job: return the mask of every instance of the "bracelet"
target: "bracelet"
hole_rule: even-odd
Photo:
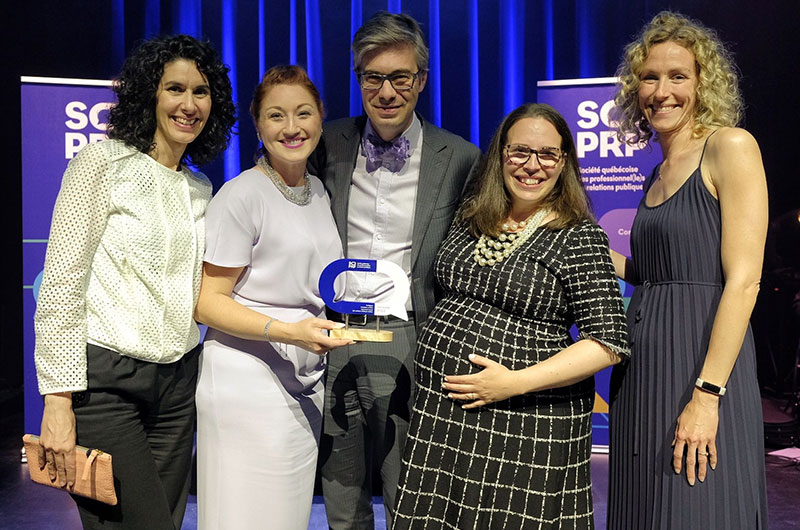
[[[700,378],[697,378],[695,385],[697,388],[704,391],[722,397],[726,392],[726,387],[716,385],[712,383],[706,381]]]
[[[269,320],[266,324],[264,328],[263,334],[265,338],[269,343],[270,340],[269,333],[269,329],[271,325],[275,320],[274,318],[270,317],[269,316]]]

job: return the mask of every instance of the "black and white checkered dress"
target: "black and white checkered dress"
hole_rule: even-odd
[[[449,400],[441,387],[444,375],[472,373],[478,370],[466,357],[475,351],[512,369],[521,369],[549,358],[573,342],[568,331],[574,322],[583,338],[594,339],[620,355],[628,355],[623,308],[608,249],[608,239],[598,226],[587,222],[561,230],[539,229],[501,265],[481,267],[475,263],[472,253],[477,241],[462,224],[455,224],[441,248],[435,266],[436,276],[446,295],[431,314],[419,338],[415,361],[417,392],[408,441],[405,448],[394,528],[513,529],[522,528],[582,529],[593,528],[590,471],[591,429],[594,383],[592,377],[572,386],[520,396],[472,411],[464,411],[457,402]]]

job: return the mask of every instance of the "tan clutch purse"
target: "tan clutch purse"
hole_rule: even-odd
[[[28,459],[28,466],[31,478],[34,482],[48,486],[64,489],[72,493],[86,497],[111,505],[117,504],[112,471],[112,456],[97,449],[90,449],[75,445],[75,460],[76,478],[74,486],[71,490],[59,487],[56,482],[51,481],[46,467],[40,469],[38,463],[38,456],[40,447],[39,436],[28,434],[23,435],[23,441]]]

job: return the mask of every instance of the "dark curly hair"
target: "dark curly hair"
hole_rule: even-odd
[[[189,161],[199,167],[211,161],[226,149],[236,117],[228,71],[209,42],[202,42],[188,35],[169,35],[154,38],[141,43],[124,62],[121,73],[115,80],[113,88],[118,100],[117,104],[110,109],[108,121],[108,137],[120,140],[144,153],[149,153],[154,147],[153,139],[157,128],[156,115],[156,94],[166,64],[178,59],[193,61],[210,86],[212,103],[210,116],[200,135],[186,147],[182,161]]]

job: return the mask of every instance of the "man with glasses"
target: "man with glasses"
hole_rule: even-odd
[[[429,52],[417,21],[406,15],[381,12],[369,19],[355,34],[352,45],[354,68],[360,85],[365,116],[334,121],[325,125],[323,138],[311,163],[330,192],[332,209],[348,258],[390,260],[405,269],[411,284],[411,297],[407,300],[408,322],[388,316],[380,326],[394,333],[392,343],[360,343],[334,350],[329,354],[320,460],[323,490],[330,528],[373,528],[372,483],[373,469],[381,474],[387,523],[390,527],[413,396],[413,359],[417,334],[439,296],[433,273],[433,259],[448,230],[470,170],[478,164],[481,151],[464,140],[433,125],[414,112],[419,96],[426,84]],[[348,273],[345,299],[379,303],[391,296],[392,281],[378,274]],[[375,329],[375,317],[358,320],[350,317],[350,327]]]

